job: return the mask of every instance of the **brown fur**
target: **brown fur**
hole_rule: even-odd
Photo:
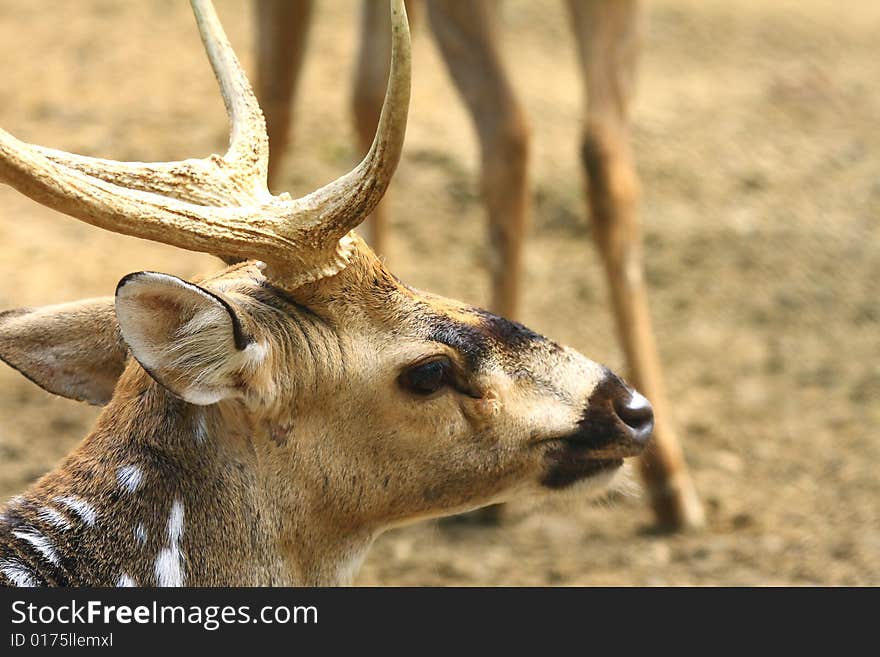
[[[184,511],[180,564],[186,585],[333,584],[348,582],[371,540],[384,529],[421,518],[459,512],[542,488],[553,467],[548,455],[566,447],[562,438],[576,433],[596,385],[607,378],[606,370],[518,325],[460,303],[411,290],[391,275],[362,243],[351,265],[338,275],[287,294],[273,289],[254,264],[239,265],[202,281],[202,288],[224,299],[252,340],[266,347],[265,358],[256,370],[240,370],[240,386],[218,403],[205,406],[187,404],[164,387],[160,368],[150,374],[131,359],[93,433],[56,469],[8,507],[0,527],[0,565],[16,559],[45,584],[112,585],[124,574],[139,584],[156,584],[157,555],[168,545],[168,518],[175,499]],[[432,354],[445,354],[454,362],[472,393],[446,388],[427,398],[415,398],[397,385],[400,370]],[[51,542],[61,562],[55,567],[11,533],[34,530]],[[56,501],[73,495],[94,507],[98,521],[90,528]],[[118,479],[119,468],[135,465],[143,472],[136,491],[127,492]],[[64,513],[73,526],[63,531],[38,515],[45,506]],[[601,445],[625,440],[625,431],[605,425]],[[597,473],[590,462],[570,483]],[[138,523],[147,531],[143,546],[133,536]],[[240,351],[231,337],[227,338],[230,358]],[[456,339],[437,340],[438,325]],[[153,307],[152,322],[168,310]],[[133,342],[131,348],[137,358],[142,348]],[[175,296],[174,307],[187,305]],[[159,295],[150,304],[164,303]]]
[[[141,272],[124,277],[117,288],[112,316],[105,301],[89,301],[0,316],[0,356],[56,393],[102,401],[111,386],[114,392],[91,435],[53,471],[5,507],[0,523],[0,583],[23,585],[243,585],[348,584],[374,537],[385,529],[421,518],[450,514],[536,491],[606,483],[623,459],[642,450],[653,426],[649,403],[597,364],[501,317],[409,288],[396,279],[351,229],[380,199],[400,155],[409,94],[409,40],[402,3],[392,0],[393,71],[372,154],[354,171],[298,202],[266,193],[267,141],[260,112],[208,0],[192,0],[197,21],[234,124],[228,155],[177,163],[118,163],[29,147],[0,130],[0,177],[40,202],[106,228],[236,258],[265,253],[268,264],[245,261],[194,284],[164,274]],[[422,389],[403,384],[428,361],[443,376]],[[151,191],[149,204],[137,190]]]
[[[640,49],[643,18],[640,0],[566,0],[584,84],[585,97],[582,136],[582,158],[597,246],[606,268],[615,319],[633,382],[656,403],[659,428],[652,449],[646,454],[641,467],[658,523],[671,528],[699,527],[704,522],[703,510],[690,478],[679,443],[670,421],[659,356],[653,333],[644,283],[638,215],[638,179],[629,145],[629,115]],[[481,154],[481,190],[487,212],[492,311],[506,317],[518,317],[522,274],[522,253],[531,214],[528,162],[531,141],[528,122],[511,82],[500,49],[495,0],[426,0],[430,27],[453,82],[472,119]],[[258,0],[261,96],[271,103],[265,115],[273,151],[272,174],[277,178],[288,142],[288,125],[295,83],[304,53],[308,11],[294,12],[269,2]],[[377,123],[385,85],[390,39],[380,27],[388,22],[388,8],[383,2],[363,1],[362,17],[353,106],[359,145],[366,152]],[[378,252],[385,255],[388,239],[386,202],[375,210],[368,238]],[[420,12],[421,1],[407,1],[409,15]],[[294,6],[311,7],[311,0],[295,0]]]
[[[123,369],[127,350],[117,330],[111,297],[107,297],[37,310],[24,309],[0,313],[0,358],[49,392],[98,405],[105,404],[111,397],[117,380]],[[46,322],[46,314],[51,315],[54,321]],[[65,368],[57,367],[57,362],[64,362]]]

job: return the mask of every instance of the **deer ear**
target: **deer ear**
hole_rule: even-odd
[[[200,287],[169,275],[149,272],[140,272],[124,277],[116,289],[116,314],[122,336],[134,357],[155,380],[176,395],[193,404],[206,405],[241,394],[249,375],[265,357],[265,350],[246,333],[236,309],[226,300]]]
[[[107,403],[112,396],[116,383],[124,368],[127,357],[127,349],[120,336],[114,310],[114,301],[111,296],[31,309],[13,310],[0,314],[0,359],[49,392],[62,396],[99,405]]]

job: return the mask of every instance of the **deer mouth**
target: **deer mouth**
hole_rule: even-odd
[[[575,438],[565,438],[552,441],[553,445],[543,456],[549,468],[541,481],[543,486],[553,489],[562,489],[580,480],[599,475],[612,473],[623,465],[623,454],[617,455],[606,454],[607,450],[602,450],[598,453],[588,445]]]
[[[653,410],[648,400],[628,386],[618,377],[609,373],[603,382],[598,385],[590,397],[586,408],[573,433],[547,440],[548,448],[544,455],[549,468],[541,483],[550,488],[562,488],[582,479],[616,470],[623,465],[623,458],[637,456],[643,452],[648,445],[654,426]]]
[[[543,457],[548,469],[541,482],[546,488],[557,489],[564,488],[580,480],[600,475],[611,474],[622,466],[625,458],[639,455],[643,450],[643,446],[621,438],[617,435],[585,438],[582,430],[568,436],[552,439],[545,442],[548,448]]]

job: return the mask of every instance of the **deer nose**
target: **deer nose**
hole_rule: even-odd
[[[611,371],[606,370],[605,376],[593,391],[589,398],[576,435],[579,443],[590,449],[598,456],[607,456],[622,457],[638,455],[646,448],[654,428],[654,414],[650,403],[644,396],[637,392]]]
[[[648,399],[636,391],[631,389],[626,386],[622,393],[616,396],[612,405],[618,417],[631,432],[631,439],[635,442],[641,444],[647,443],[651,436],[654,428],[654,416],[653,409]]]

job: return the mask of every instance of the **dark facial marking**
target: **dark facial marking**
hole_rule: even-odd
[[[577,430],[572,434],[571,439],[589,449],[598,450],[606,448],[621,440],[621,436],[625,436],[625,430],[617,413],[614,409],[613,401],[616,393],[623,388],[623,384],[619,377],[608,371],[603,381],[597,385],[589,397],[586,408],[578,424]]]
[[[520,323],[503,318],[484,310],[475,308],[470,312],[480,319],[483,332],[498,343],[513,349],[528,347],[536,343],[553,344],[543,336],[533,331]]]
[[[561,449],[548,455],[553,461],[553,467],[541,481],[545,487],[557,490],[565,488],[585,478],[607,471],[619,468],[623,463],[623,459],[591,459],[588,454]]]
[[[541,482],[547,487],[556,489],[565,487],[579,480],[621,466],[624,457],[637,455],[645,446],[634,443],[629,427],[622,421],[615,409],[615,400],[622,394],[629,395],[622,380],[607,370],[605,378],[592,392],[583,415],[579,421],[576,430],[568,436],[557,446],[546,454],[550,469]]]
[[[480,364],[488,355],[490,351],[490,345],[488,337],[478,327],[461,323],[442,315],[431,316],[427,338],[446,345],[459,352],[466,362],[468,369],[477,370]]]
[[[478,320],[475,324],[463,323],[443,315],[431,315],[428,339],[442,343],[458,351],[463,357],[471,370],[478,369],[479,365],[493,349],[501,354],[515,354],[539,345],[543,348],[550,348],[554,351],[560,348],[555,344],[521,324],[506,319],[481,309],[474,308],[466,311]]]

